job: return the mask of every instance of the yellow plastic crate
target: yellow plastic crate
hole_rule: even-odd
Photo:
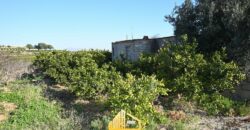
[[[137,118],[130,114],[125,112],[124,110],[121,110],[114,118],[111,122],[110,121],[108,126],[109,130],[142,130],[141,121]],[[136,128],[126,128],[126,116],[128,116],[134,120],[137,121],[138,125],[138,127]]]

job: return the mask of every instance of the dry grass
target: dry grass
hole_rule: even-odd
[[[185,120],[187,118],[185,113],[182,111],[169,111],[168,113],[168,117],[173,120],[175,121],[178,120]]]
[[[13,103],[5,102],[0,102],[0,108],[1,106],[0,115],[0,122],[2,122],[8,119],[10,113],[14,111],[15,111],[15,110],[17,107],[17,105]]]
[[[28,73],[32,71],[31,64],[32,64],[31,60],[28,60],[24,58],[21,58],[26,56],[18,55],[14,55],[10,53],[6,52],[0,52],[0,83],[2,83],[6,84],[17,79],[21,78],[24,73]]]

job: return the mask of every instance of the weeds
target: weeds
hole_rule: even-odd
[[[8,102],[13,103],[17,105],[17,109],[11,113],[10,114],[9,119],[2,123],[0,127],[0,129],[6,130],[11,129],[34,129],[32,128],[41,129],[55,129],[62,128],[71,129],[70,126],[71,126],[70,119],[66,119],[62,118],[61,114],[61,109],[60,105],[54,102],[50,102],[43,97],[42,98],[41,92],[42,94],[42,88],[28,84],[15,83],[8,86],[11,90],[11,93],[8,93],[0,92],[0,102]],[[18,88],[17,85],[21,85]]]

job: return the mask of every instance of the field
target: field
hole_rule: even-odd
[[[107,129],[108,123],[122,109],[128,112],[142,120],[143,128],[147,130],[162,129],[213,129],[244,128],[248,127],[250,110],[248,101],[237,101],[229,96],[224,95],[224,91],[233,91],[237,85],[246,77],[234,62],[223,62],[223,52],[216,52],[210,59],[205,57],[199,53],[195,53],[196,44],[190,44],[186,45],[169,45],[160,50],[158,54],[150,55],[142,55],[140,59],[136,62],[122,61],[111,61],[111,52],[100,50],[87,50],[74,52],[66,51],[49,51],[13,53],[5,51],[1,53],[2,60],[0,63],[1,70],[0,103],[0,129],[64,129],[103,130]],[[166,61],[162,60],[162,56],[169,60]],[[138,126],[127,126],[132,128]],[[184,38],[183,42],[187,42]],[[171,49],[171,53],[167,51]]]

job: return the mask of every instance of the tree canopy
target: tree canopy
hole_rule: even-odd
[[[28,44],[27,43],[26,48],[30,49],[34,49],[34,48],[32,44]]]
[[[54,49],[54,47],[52,45],[44,43],[38,43],[38,44],[33,46],[32,44],[28,44],[27,43],[26,48],[31,49],[36,49],[40,50],[41,49],[46,49],[44,50],[49,49]]]
[[[197,0],[193,3],[192,0],[186,0],[183,4],[175,7],[171,15],[166,16],[166,21],[172,24],[175,28],[175,35],[178,37],[186,33],[192,42],[194,37],[198,42],[198,50],[206,54],[210,54],[215,51],[219,50],[223,47],[227,48],[229,58],[233,59],[238,60],[238,58],[246,55],[250,49],[250,1],[246,0]]]

